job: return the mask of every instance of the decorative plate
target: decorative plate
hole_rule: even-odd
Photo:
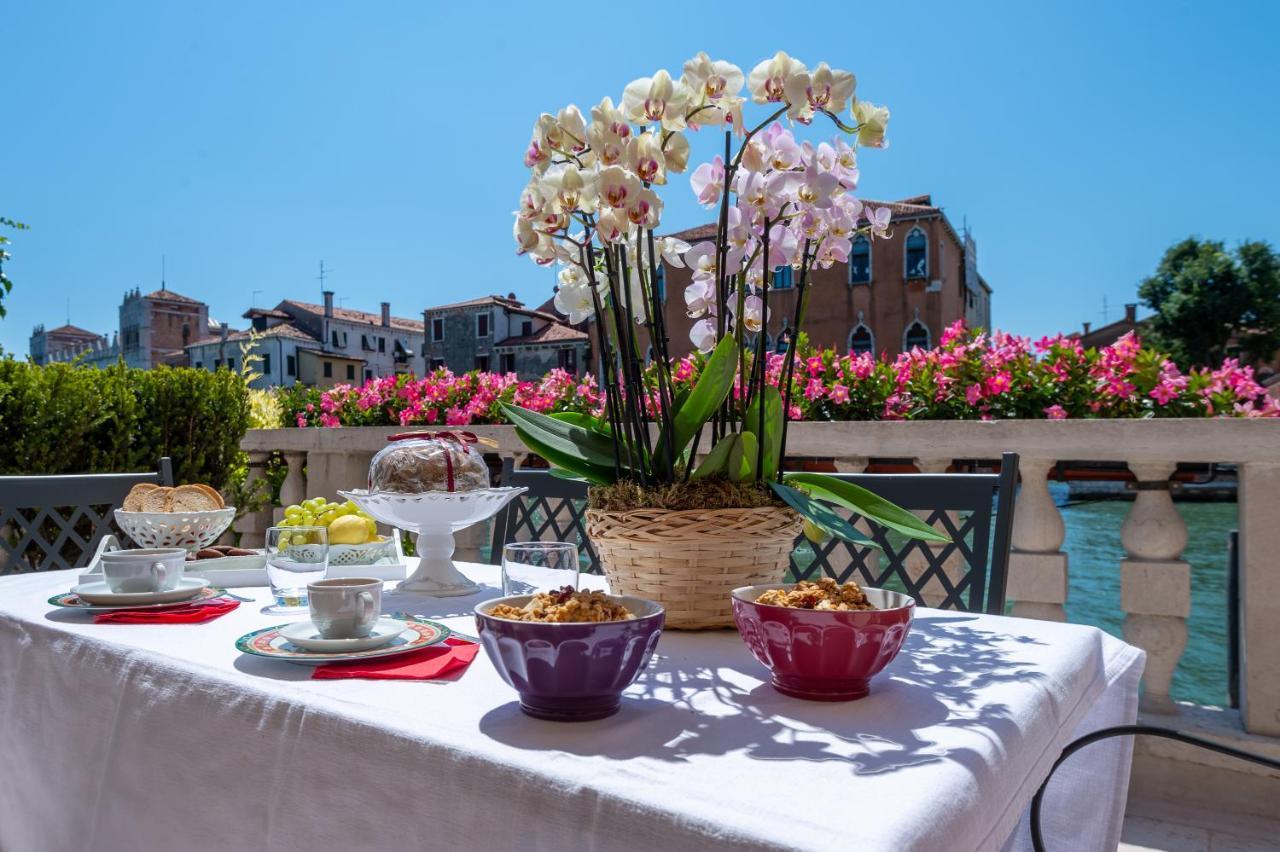
[[[49,597],[48,603],[55,606],[90,612],[104,612],[120,610],[155,610],[199,604],[221,597],[225,594],[222,589],[206,586],[193,596],[176,602],[150,604],[118,605],[97,605],[89,604],[72,591]]]
[[[72,591],[86,603],[96,606],[113,606],[118,607],[157,604],[181,603],[192,599],[204,588],[211,584],[207,579],[183,576],[178,581],[177,588],[159,591],[139,592],[114,592],[105,580],[85,582],[73,587]]]
[[[308,651],[293,644],[280,631],[290,625],[278,625],[258,630],[245,635],[236,640],[235,646],[242,653],[307,665],[361,660],[391,656],[427,647],[443,641],[451,632],[443,625],[417,616],[407,615],[383,616],[403,623],[404,629],[388,643],[372,649],[353,652],[329,653]]]

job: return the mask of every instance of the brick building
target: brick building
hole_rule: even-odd
[[[968,325],[990,328],[991,288],[977,271],[976,245],[970,235],[958,232],[928,194],[891,202],[866,201],[867,205],[892,209],[890,236],[882,239],[857,238],[848,262],[810,271],[811,294],[804,329],[813,345],[891,356],[915,346],[932,347],[946,327],[962,317]],[[682,294],[692,277],[689,269],[664,267],[662,286],[670,354],[678,357],[692,350],[688,334],[694,320],[688,318]],[[785,345],[796,306],[795,270],[778,268],[769,297],[770,313],[766,343],[775,348]],[[690,243],[715,239],[714,223],[672,234]]]
[[[577,376],[591,362],[588,334],[569,325],[548,310],[528,308],[512,294],[506,297],[494,295],[431,308],[424,311],[426,329],[425,352],[428,370],[446,367],[456,373],[477,369],[504,373],[514,372],[522,379],[535,379],[557,366]]]
[[[160,365],[183,366],[187,364],[185,348],[191,342],[207,336],[218,329],[218,323],[210,323],[207,304],[170,290],[162,283],[161,289],[143,295],[138,287],[126,292],[118,311],[119,326],[114,340],[108,345],[104,336],[67,326],[47,332],[37,325],[30,341],[30,355],[38,364],[53,360],[74,360],[83,365],[101,367],[114,364],[123,356],[126,366],[147,369]],[[54,343],[70,335],[77,335],[79,343],[71,346],[59,346]]]

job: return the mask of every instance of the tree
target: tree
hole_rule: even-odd
[[[1280,346],[1280,258],[1266,241],[1245,241],[1229,252],[1220,241],[1200,240],[1192,236],[1168,248],[1155,273],[1140,284],[1139,296],[1154,313],[1145,336],[1153,345],[1168,352],[1181,367],[1216,365],[1229,355],[1239,354],[1243,361],[1269,360]]]
[[[4,247],[9,244],[9,239],[0,233],[0,320],[6,316],[6,310],[3,303],[5,298],[12,289],[12,283],[3,270],[4,263],[10,256]],[[19,222],[0,216],[0,226],[18,230],[27,230],[28,226]]]

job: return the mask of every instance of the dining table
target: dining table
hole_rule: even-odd
[[[0,849],[12,852],[75,850],[644,850],[651,852],[710,849],[1029,850],[1028,805],[1066,743],[1089,730],[1135,721],[1144,652],[1091,626],[919,607],[904,647],[862,700],[829,704],[780,695],[734,629],[664,632],[650,662],[609,719],[569,723],[531,719],[483,652],[462,672],[437,680],[317,679],[308,666],[243,654],[235,640],[262,627],[307,618],[263,612],[271,598],[266,588],[236,588],[248,600],[221,618],[197,624],[96,623],[85,613],[51,606],[47,600],[77,584],[75,570],[0,576]],[[1115,849],[1124,813],[1132,745],[1113,739],[1084,749],[1056,772],[1045,799],[1044,832],[1049,850]],[[434,598],[384,587],[383,610],[429,617],[465,637],[476,634],[473,606],[501,594],[497,566],[459,563],[482,592],[466,597]],[[604,578],[582,575],[583,587],[604,588]]]

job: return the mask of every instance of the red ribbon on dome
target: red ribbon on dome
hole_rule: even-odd
[[[419,431],[393,434],[387,438],[389,442],[412,439],[433,440],[451,440],[462,445],[481,443],[481,439],[473,433],[468,431],[459,431],[443,430],[438,432]],[[445,456],[447,491],[452,492],[456,491],[454,471],[451,454],[446,451]]]

